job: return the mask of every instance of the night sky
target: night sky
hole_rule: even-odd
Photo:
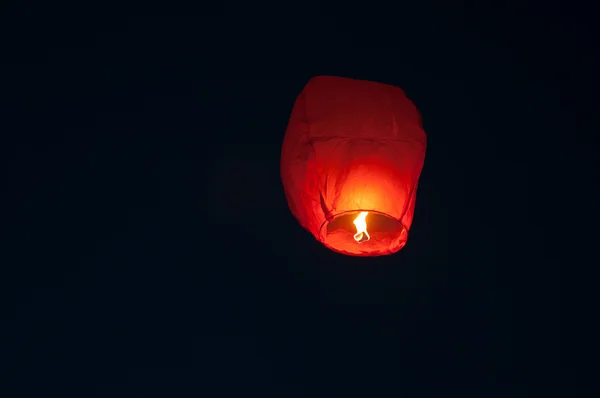
[[[5,235],[0,259],[3,302],[0,374],[1,397],[366,397],[493,397],[586,396],[580,380],[595,367],[586,363],[584,340],[595,313],[581,270],[593,266],[580,249],[566,249],[572,242],[584,247],[593,241],[576,214],[589,200],[598,171],[592,164],[598,135],[591,136],[583,114],[593,109],[591,77],[597,66],[590,14],[553,3],[467,7],[459,1],[424,1],[402,8],[321,7],[300,3],[261,7],[228,5],[200,9],[142,5],[128,7],[49,6],[35,10],[9,4],[1,14],[2,55],[1,120]],[[407,246],[395,255],[373,258],[347,257],[326,249],[298,224],[287,207],[279,172],[281,144],[295,99],[309,79],[320,74],[371,80],[402,87],[422,113],[428,148]]]

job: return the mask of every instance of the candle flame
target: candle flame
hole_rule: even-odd
[[[356,227],[357,232],[354,236],[355,242],[361,243],[370,240],[370,236],[367,230],[366,216],[368,215],[368,212],[360,212],[359,214],[353,222]]]

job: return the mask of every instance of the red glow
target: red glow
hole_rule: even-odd
[[[333,250],[349,255],[374,256],[395,253],[405,245],[414,212],[416,189],[425,158],[426,140],[418,110],[400,88],[373,82],[336,77],[320,76],[309,81],[295,103],[283,143],[281,162],[281,175],[290,208],[297,220],[321,242]],[[353,222],[361,212],[368,212],[367,223],[370,239],[358,241],[353,237],[358,232]]]

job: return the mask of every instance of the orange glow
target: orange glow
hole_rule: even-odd
[[[366,216],[368,215],[368,212],[360,212],[359,214],[353,222],[356,227],[357,232],[354,236],[355,241],[359,243],[365,242],[370,240],[370,236],[367,230]]]
[[[307,83],[294,104],[282,146],[281,159],[281,178],[290,210],[299,223],[326,247],[341,254],[357,256],[376,256],[393,254],[405,246],[413,219],[419,178],[424,163],[427,141],[420,114],[415,106],[400,88],[380,83],[333,76],[316,76]]]

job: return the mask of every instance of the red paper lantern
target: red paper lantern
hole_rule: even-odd
[[[311,79],[296,100],[283,143],[281,161],[281,176],[289,207],[299,223],[330,249],[344,254],[360,256],[375,256],[395,253],[405,245],[413,217],[418,180],[423,166],[426,148],[426,137],[419,112],[400,88],[374,82],[327,76],[319,76]]]

